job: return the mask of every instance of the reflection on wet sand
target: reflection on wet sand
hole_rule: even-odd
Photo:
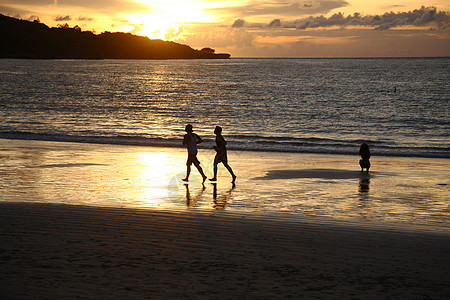
[[[370,178],[361,178],[359,184],[359,190],[358,188],[359,193],[368,193],[370,188],[369,186],[370,184]]]
[[[217,187],[217,183],[210,183],[213,187],[213,208],[218,209],[224,209],[233,190],[237,186],[234,184],[232,184],[231,188],[225,191],[224,193],[218,194]],[[186,192],[186,205],[188,208],[192,208],[201,206],[200,201],[206,189],[204,185],[199,189],[195,188],[196,192],[192,194],[188,183],[184,184]]]
[[[191,195],[189,188],[189,184],[184,184],[184,185],[186,189],[186,206],[190,208],[195,207],[197,206],[198,202],[201,197],[203,193],[206,188],[203,184],[202,187],[195,195]]]
[[[269,180],[284,179],[298,179],[302,178],[319,179],[335,180],[336,179],[351,179],[360,177],[360,172],[352,170],[336,169],[284,169],[280,170],[268,170],[264,177],[257,177],[253,179]]]
[[[370,180],[370,175],[368,174],[362,174],[360,179],[358,188],[359,196],[359,200],[363,202],[369,200]]]
[[[232,190],[237,186],[233,183],[231,188],[224,193],[218,196],[217,193],[217,183],[212,183],[213,187],[213,196],[214,206],[212,206],[216,209],[224,209],[227,203],[227,201],[232,191]]]

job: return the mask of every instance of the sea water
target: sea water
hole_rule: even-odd
[[[180,146],[185,125],[190,123],[205,140],[203,147],[210,148],[214,139],[213,130],[216,125],[222,126],[231,150],[238,150],[338,154],[357,154],[360,144],[366,142],[370,145],[373,155],[450,158],[450,111],[449,92],[450,58],[411,58],[369,59],[240,59],[216,60],[0,60],[0,138],[27,139],[155,146]]]

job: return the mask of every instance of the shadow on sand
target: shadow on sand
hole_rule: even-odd
[[[262,177],[257,177],[253,179],[262,180],[289,179],[306,178],[331,179],[352,179],[356,178],[363,179],[375,177],[377,173],[372,172],[368,173],[364,172],[351,170],[331,169],[290,169],[286,170],[270,170]]]

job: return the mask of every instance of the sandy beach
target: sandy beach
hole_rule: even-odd
[[[450,234],[448,205],[449,191],[449,161],[444,159],[395,158],[373,157],[373,170],[369,175],[359,173],[357,157],[279,153],[230,152],[229,161],[239,179],[234,187],[225,169],[219,169],[219,182],[202,186],[195,169],[188,184],[181,182],[185,169],[185,150],[181,149],[9,140],[0,139],[0,215],[0,298],[5,299],[257,299],[305,298],[350,299],[447,299],[450,295]],[[212,150],[201,149],[199,157],[205,170],[210,173]]]

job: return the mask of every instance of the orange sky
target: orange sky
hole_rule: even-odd
[[[375,1],[347,0],[275,0],[267,1],[251,0],[247,1],[175,0],[156,1],[148,0],[3,0],[0,4],[0,13],[10,16],[32,20],[38,18],[50,27],[65,23],[72,27],[78,25],[84,30],[94,31],[98,33],[105,31],[120,31],[183,43],[197,49],[208,47],[214,48],[218,52],[228,52],[234,57],[351,57],[418,56],[450,56],[450,28],[449,23],[450,1],[446,0],[415,1],[401,0],[379,0]]]

